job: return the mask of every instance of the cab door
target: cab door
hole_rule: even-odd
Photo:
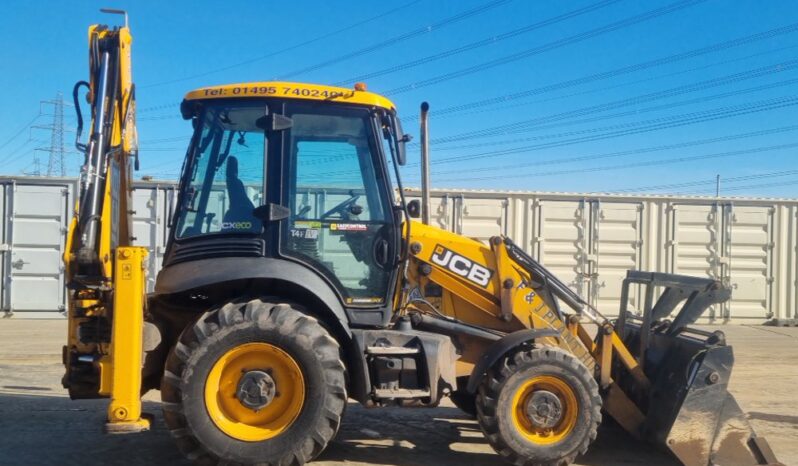
[[[337,290],[354,323],[373,324],[387,323],[395,279],[397,240],[391,191],[380,143],[381,133],[370,109],[313,102],[286,103],[286,114],[293,122],[284,137],[284,205],[290,211],[280,230],[280,254],[302,262],[326,278]]]

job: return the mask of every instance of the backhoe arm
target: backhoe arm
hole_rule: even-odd
[[[145,279],[146,249],[132,246],[131,171],[137,156],[134,85],[132,81],[130,48],[132,40],[125,15],[125,27],[94,25],[89,28],[89,80],[76,83],[73,95],[78,116],[77,147],[86,155],[80,178],[80,188],[68,234],[64,258],[69,296],[68,314],[69,320],[68,340],[63,352],[66,371],[63,381],[72,398],[111,398],[108,414],[108,429],[114,431],[135,431],[146,429],[150,423],[141,418],[140,402]],[[80,142],[83,124],[78,91],[85,87],[88,91],[86,96],[90,109],[87,143]],[[115,10],[102,10],[109,13],[125,13]]]

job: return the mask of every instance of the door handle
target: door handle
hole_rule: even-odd
[[[12,267],[16,269],[22,269],[25,264],[29,264],[29,262],[23,260],[23,259],[19,259],[11,263]]]
[[[382,268],[387,264],[389,257],[388,251],[389,249],[387,240],[381,238],[375,241],[374,252],[374,259],[375,263]]]

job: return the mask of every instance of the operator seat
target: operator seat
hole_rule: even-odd
[[[223,222],[227,225],[229,225],[228,229],[238,230],[255,231],[260,230],[260,224],[253,215],[254,205],[247,195],[243,182],[239,179],[238,175],[239,171],[237,158],[233,156],[229,156],[226,163],[226,184],[229,201],[229,207],[223,218]],[[248,222],[249,226],[245,226]]]

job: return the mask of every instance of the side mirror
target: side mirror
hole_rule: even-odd
[[[393,133],[395,136],[394,141],[395,145],[396,161],[400,166],[404,166],[406,163],[406,151],[405,144],[411,140],[411,136],[403,133],[400,121],[396,115],[394,115],[390,118],[393,129]]]
[[[412,218],[416,219],[420,217],[421,205],[420,201],[417,198],[407,203],[407,209],[408,215]]]

